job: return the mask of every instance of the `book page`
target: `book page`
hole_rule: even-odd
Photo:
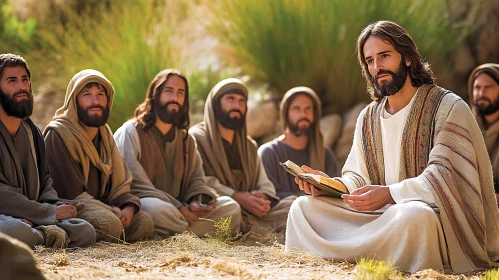
[[[285,164],[298,174],[305,173],[303,169],[299,166],[293,162],[289,160],[288,160],[283,164]]]

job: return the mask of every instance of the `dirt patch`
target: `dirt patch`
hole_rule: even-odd
[[[142,242],[124,245],[120,244],[100,243],[91,248],[71,250],[53,250],[38,248],[35,252],[40,267],[48,279],[77,279],[81,278],[90,279],[96,278],[103,279],[175,279],[182,278],[195,279],[216,278],[239,279],[355,279],[355,265],[344,262],[336,262],[302,252],[283,252],[283,244],[273,241],[266,242],[244,239],[231,245],[214,240],[201,239],[190,234],[182,234],[166,240]],[[432,270],[425,270],[412,275],[404,275],[404,279],[478,279],[479,273],[468,275],[450,275]],[[274,240],[281,239],[277,236]]]

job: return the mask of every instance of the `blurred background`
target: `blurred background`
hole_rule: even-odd
[[[321,121],[326,142],[335,152],[340,162],[344,161],[350,149],[356,117],[369,99],[356,57],[355,40],[364,26],[376,20],[393,20],[405,28],[414,39],[422,56],[431,64],[439,85],[453,91],[467,100],[466,81],[472,69],[483,62],[499,62],[499,1],[495,0],[309,0],[146,0],[140,1],[114,0],[0,0],[0,51],[20,54],[26,58],[33,76],[32,81],[36,103],[33,118],[42,130],[63,102],[67,84],[74,74],[83,69],[94,68],[105,74],[117,90],[109,122],[113,131],[133,115],[135,107],[144,100],[148,84],[159,71],[166,68],[177,68],[187,75],[189,82],[192,125],[201,120],[206,96],[217,82],[228,77],[237,77],[245,81],[250,89],[248,120],[248,132],[261,144],[279,135],[278,105],[283,94],[293,86],[309,86],[317,92],[323,101],[323,117]]]

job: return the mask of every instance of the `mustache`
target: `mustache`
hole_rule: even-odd
[[[389,70],[381,69],[380,69],[373,78],[375,80],[376,80],[380,77],[379,76],[387,74],[391,75],[393,78],[395,75],[395,73]]]
[[[300,119],[295,123],[297,124],[301,122],[301,121],[305,121],[309,123],[310,126],[312,123],[309,119],[305,118],[302,118]]]
[[[478,103],[480,101],[489,101],[487,102],[492,103],[492,101],[488,98],[484,96],[481,97],[475,100],[475,103]]]
[[[32,97],[32,93],[28,91],[24,90],[20,90],[16,92],[13,95],[14,98],[18,96],[18,95],[25,94],[29,96],[30,97]]]
[[[169,101],[163,105],[164,106],[162,107],[166,109],[168,105],[173,104],[175,104],[179,106],[180,109],[182,107],[181,104],[176,101]]]
[[[243,115],[242,111],[241,111],[237,109],[231,109],[233,110],[229,110],[228,113],[229,114],[232,112],[237,112],[242,116]]]
[[[107,109],[101,105],[97,104],[93,105],[92,105],[85,108],[86,111],[88,111],[95,108],[101,109],[103,112]]]

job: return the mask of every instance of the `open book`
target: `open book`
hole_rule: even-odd
[[[349,192],[345,185],[341,182],[333,178],[326,177],[319,175],[310,173],[306,173],[303,169],[292,161],[289,160],[284,163],[279,163],[287,172],[294,176],[302,179],[319,189],[325,191],[327,196],[336,197],[341,197],[341,194],[348,194]]]

